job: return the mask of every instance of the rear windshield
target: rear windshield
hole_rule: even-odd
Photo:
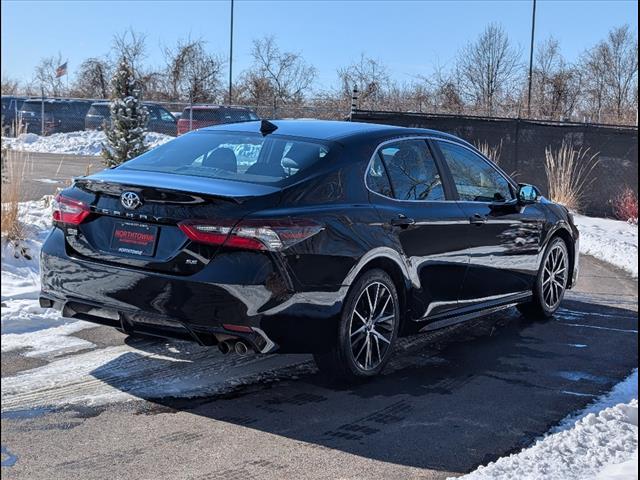
[[[110,114],[109,105],[92,105],[88,111],[88,115],[92,115],[109,116]]]
[[[120,168],[134,170],[150,171],[239,181],[264,184],[276,184],[283,185],[297,180],[302,172],[321,160],[326,158],[329,153],[329,146],[309,140],[294,140],[271,135],[265,136],[255,133],[221,132],[198,132],[177,138],[125,163]]]
[[[255,113],[246,110],[228,109],[200,109],[194,108],[193,111],[192,118],[191,116],[191,108],[187,108],[186,107],[180,118],[188,120],[191,118],[196,121],[205,121],[219,123],[231,123],[257,120],[259,119]]]

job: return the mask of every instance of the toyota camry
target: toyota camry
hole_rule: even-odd
[[[442,132],[363,123],[290,120],[225,124],[188,133],[117,167],[77,179],[57,196],[53,211],[54,226],[41,251],[41,306],[59,309],[64,316],[112,326],[126,333],[195,340],[202,345],[216,345],[224,353],[312,352],[320,369],[349,380],[377,375],[389,360],[398,336],[434,330],[515,305],[532,319],[549,317],[558,309],[566,290],[575,284],[578,270],[578,232],[567,209],[542,197],[534,186],[517,183],[469,143]]]

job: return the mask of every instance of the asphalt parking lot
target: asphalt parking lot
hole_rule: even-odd
[[[46,195],[54,194],[58,188],[64,188],[68,186],[72,177],[103,170],[102,157],[96,156],[89,156],[28,152],[14,160],[13,175],[21,178],[22,184],[22,201],[39,199]]]
[[[585,256],[578,288],[570,293],[558,315],[553,320],[529,323],[514,308],[459,327],[404,340],[382,377],[355,387],[341,386],[318,374],[308,356],[223,357],[216,349],[205,349],[185,343],[127,337],[103,327],[84,329],[74,335],[93,346],[71,353],[35,358],[23,350],[2,355],[2,476],[8,479],[96,479],[107,478],[151,479],[158,478],[196,479],[295,478],[320,479],[430,479],[458,475],[529,444],[570,413],[582,407],[627,376],[637,364],[637,282],[619,270]]]

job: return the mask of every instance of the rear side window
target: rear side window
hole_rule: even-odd
[[[160,172],[268,184],[286,184],[302,176],[304,171],[320,161],[326,161],[329,154],[329,146],[313,141],[291,140],[272,135],[264,137],[260,133],[210,132],[205,131],[183,136],[160,146],[126,163],[119,168]]]
[[[417,139],[400,141],[388,144],[378,151],[379,161],[385,166],[393,197],[399,200],[426,201],[444,200],[445,196],[440,175],[433,157],[425,141]]]
[[[256,120],[259,119],[256,114],[250,111],[237,109],[219,108],[202,109],[194,108],[191,116],[191,108],[185,108],[181,117],[181,118],[189,120],[191,118],[196,121],[203,121],[217,123],[231,123]]]
[[[102,116],[109,116],[110,114],[109,106],[107,105],[92,105],[89,110],[88,113],[89,115]]]
[[[507,201],[513,199],[513,193],[510,185],[506,178],[495,168],[477,154],[465,147],[448,142],[438,141],[438,145],[451,172],[460,200],[464,201],[495,202]]]
[[[23,103],[21,110],[23,111],[32,112],[40,112],[41,110],[41,102],[28,102],[28,101]],[[45,109],[47,108],[47,104],[45,101]]]
[[[369,170],[367,173],[367,185],[372,191],[381,195],[393,198],[393,193],[387,173],[380,156],[377,153],[370,165]]]

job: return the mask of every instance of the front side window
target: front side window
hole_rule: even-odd
[[[120,168],[127,169],[160,172],[267,184],[287,184],[295,177],[299,178],[301,173],[319,161],[324,161],[330,151],[327,145],[312,141],[292,140],[279,137],[275,135],[264,136],[255,133],[215,132],[204,131],[177,138],[123,164]]]
[[[160,117],[162,121],[174,123],[175,119],[168,111],[163,109],[159,109]]]
[[[462,146],[447,142],[437,141],[451,173],[461,201],[496,202],[507,201],[513,199],[512,189],[507,179],[485,160],[469,149]]]
[[[383,147],[378,154],[386,169],[390,182],[394,198],[401,200],[432,200],[444,200],[445,196],[440,175],[433,157],[425,141],[417,139],[394,142]]]

